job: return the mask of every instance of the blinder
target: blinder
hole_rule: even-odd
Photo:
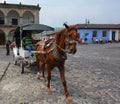
[[[70,44],[71,45],[76,45],[77,44],[77,40],[70,40],[70,38],[67,31],[65,33],[66,44],[67,50]]]

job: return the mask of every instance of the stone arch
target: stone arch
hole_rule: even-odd
[[[0,45],[5,45],[6,41],[6,39],[5,32],[2,30],[0,30],[0,38],[1,42],[0,40]]]
[[[9,11],[7,15],[8,23],[10,25],[19,25],[20,23],[20,17],[17,11],[13,10]]]
[[[0,24],[4,24],[5,20],[5,17],[3,12],[1,10],[0,13]]]
[[[15,30],[11,30],[8,34],[8,40],[13,41],[13,37],[14,33]]]
[[[22,18],[23,16],[23,24],[27,24],[34,23],[34,18],[35,18],[32,12],[30,11],[26,11],[24,12]]]

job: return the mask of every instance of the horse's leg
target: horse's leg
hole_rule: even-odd
[[[42,71],[42,75],[41,79],[44,80],[45,80],[45,76],[44,72],[45,68],[45,63],[42,63],[41,65]]]
[[[50,84],[51,76],[51,69],[52,69],[50,65],[47,65],[47,69],[48,79],[47,88],[48,92],[51,92]]]
[[[36,60],[37,72],[37,79],[40,79],[40,71],[39,60]]]
[[[61,80],[63,85],[65,94],[67,99],[69,100],[67,101],[72,101],[72,99],[67,89],[67,83],[66,85],[65,75],[64,64],[62,64],[62,65],[57,68],[59,68]]]

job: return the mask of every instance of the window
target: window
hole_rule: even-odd
[[[4,18],[2,17],[0,17],[0,24],[4,24]]]
[[[12,21],[12,25],[18,25],[18,20],[13,18]]]
[[[93,31],[92,37],[97,37],[97,31]]]
[[[102,36],[102,37],[106,37],[107,32],[105,31],[103,31]]]

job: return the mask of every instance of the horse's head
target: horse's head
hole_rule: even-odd
[[[69,26],[66,24],[63,25],[66,27],[65,38],[66,50],[67,48],[68,53],[73,54],[75,54],[77,50],[76,46],[77,44],[77,42],[79,38],[79,33],[77,32],[77,28],[74,26]]]

